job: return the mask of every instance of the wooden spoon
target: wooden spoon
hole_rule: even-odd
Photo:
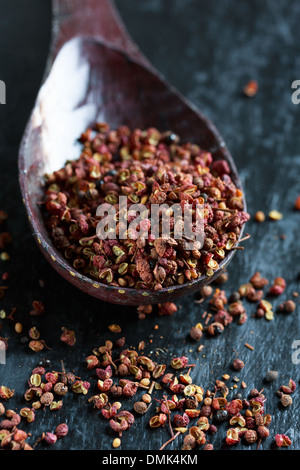
[[[53,38],[45,76],[22,140],[19,155],[19,179],[24,203],[34,235],[43,254],[59,274],[83,291],[102,300],[120,304],[136,305],[169,301],[206,285],[216,278],[232,258],[234,251],[230,252],[220,264],[219,268],[212,277],[203,276],[193,282],[162,289],[157,292],[108,286],[91,279],[76,271],[53,245],[43,221],[39,203],[43,198],[42,180],[44,174],[61,168],[67,159],[79,158],[80,150],[77,141],[78,136],[88,127],[99,121],[108,122],[112,128],[125,124],[133,128],[157,127],[160,131],[171,130],[179,134],[183,141],[191,141],[210,151],[214,158],[224,158],[230,166],[234,183],[241,189],[241,183],[232,157],[215,126],[198,110],[169,85],[165,81],[142,54],[128,35],[112,3],[108,0],[53,0]]]

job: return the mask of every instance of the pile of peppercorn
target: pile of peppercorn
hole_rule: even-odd
[[[167,287],[193,281],[203,275],[212,276],[228,253],[236,247],[241,228],[250,217],[244,210],[242,191],[236,187],[231,178],[231,171],[226,160],[213,160],[211,153],[190,142],[180,143],[180,137],[171,132],[160,132],[155,128],[130,130],[126,125],[112,131],[106,123],[98,123],[95,130],[87,129],[81,136],[80,140],[83,146],[79,159],[67,162],[63,168],[45,176],[45,190],[44,211],[47,226],[54,244],[64,255],[73,267],[86,275],[111,286],[158,290]],[[161,227],[154,227],[151,218],[144,218],[137,226],[138,236],[132,235],[128,229],[124,240],[117,236],[123,229],[119,204],[119,196],[127,196],[127,222],[132,222],[139,215],[130,211],[131,204],[141,204],[151,211],[151,204],[164,205],[162,217],[169,217],[171,230],[169,237],[154,237],[153,232],[161,234]],[[204,244],[195,243],[195,249],[187,249],[187,240],[184,236],[180,239],[174,239],[175,221],[171,208],[172,204],[179,204],[182,212],[187,208],[191,211],[192,217],[189,229],[195,236],[200,229],[195,214],[198,207],[203,207]],[[95,233],[100,219],[96,214],[98,206],[106,203],[116,208],[116,239],[99,239]]]

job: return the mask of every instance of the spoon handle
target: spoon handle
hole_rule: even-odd
[[[69,40],[78,36],[87,36],[101,39],[120,49],[130,57],[144,65],[151,68],[150,64],[140,51],[128,33],[112,1],[113,0],[52,0],[52,41],[49,61],[51,65],[62,46]]]

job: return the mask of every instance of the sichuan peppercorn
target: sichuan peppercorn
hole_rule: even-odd
[[[211,153],[191,142],[181,143],[178,137],[166,137],[165,133],[153,128],[142,130],[122,126],[112,131],[106,123],[96,123],[94,132],[89,128],[81,136],[82,151],[78,159],[67,162],[63,168],[45,176],[44,205],[45,222],[55,247],[61,251],[73,268],[98,281],[116,287],[150,289],[156,291],[178,284],[193,282],[202,275],[212,276],[219,267],[219,263],[235,246],[242,227],[250,216],[244,211],[243,194],[231,178],[231,169],[225,159],[214,159]],[[170,233],[168,238],[156,233],[155,221],[147,213],[135,230],[126,223],[137,219],[131,212],[126,222],[119,216],[114,238],[99,237],[98,225],[101,220],[97,209],[109,204],[112,210],[120,209],[120,196],[127,198],[129,204],[142,204],[148,210],[152,204],[165,204],[164,214],[170,219]],[[204,208],[205,229],[204,246],[196,242],[190,250],[184,237],[176,238],[177,227],[173,204],[179,204],[181,209],[191,209],[192,224],[197,224],[198,205]],[[175,312],[174,308],[162,308],[159,313],[169,315]],[[75,343],[75,338],[66,337],[66,331],[61,339],[71,345]],[[146,312],[139,311],[139,317],[144,318]],[[168,136],[176,136],[172,131]],[[129,236],[121,237],[125,233]]]
[[[266,373],[265,380],[268,382],[272,382],[278,379],[278,372],[276,371],[269,371]]]
[[[55,431],[57,438],[61,438],[66,436],[68,432],[68,425],[66,423],[62,423],[58,425]]]
[[[257,440],[257,432],[253,429],[248,429],[245,433],[244,437],[247,443],[251,444],[256,442]]]
[[[242,369],[245,365],[243,361],[239,359],[235,359],[233,362],[233,368],[238,371]]]
[[[195,341],[199,341],[201,338],[203,334],[201,329],[195,326],[191,328],[190,333],[191,338]]]

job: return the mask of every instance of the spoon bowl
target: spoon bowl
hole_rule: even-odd
[[[182,141],[190,141],[211,152],[214,159],[224,158],[230,166],[232,179],[236,186],[242,189],[240,180],[232,157],[217,129],[206,117],[175,90],[152,67],[137,49],[124,30],[112,6],[107,0],[94,3],[90,0],[90,8],[97,9],[100,3],[105,14],[110,16],[110,22],[120,28],[114,36],[94,34],[90,36],[81,32],[76,21],[76,4],[70,14],[73,21],[64,31],[65,19],[60,24],[61,33],[51,60],[22,141],[19,156],[19,177],[23,199],[34,235],[43,254],[59,274],[84,292],[100,299],[114,303],[132,305],[151,304],[171,301],[184,294],[197,290],[213,281],[228,264],[234,255],[232,250],[222,261],[212,277],[203,276],[192,282],[174,286],[157,291],[115,287],[103,284],[87,277],[76,271],[53,245],[43,219],[40,203],[43,199],[43,175],[59,169],[69,160],[79,157],[80,151],[78,136],[88,127],[92,127],[98,121],[106,122],[113,128],[123,125],[135,128],[155,127],[161,131],[171,130],[180,135]]]

